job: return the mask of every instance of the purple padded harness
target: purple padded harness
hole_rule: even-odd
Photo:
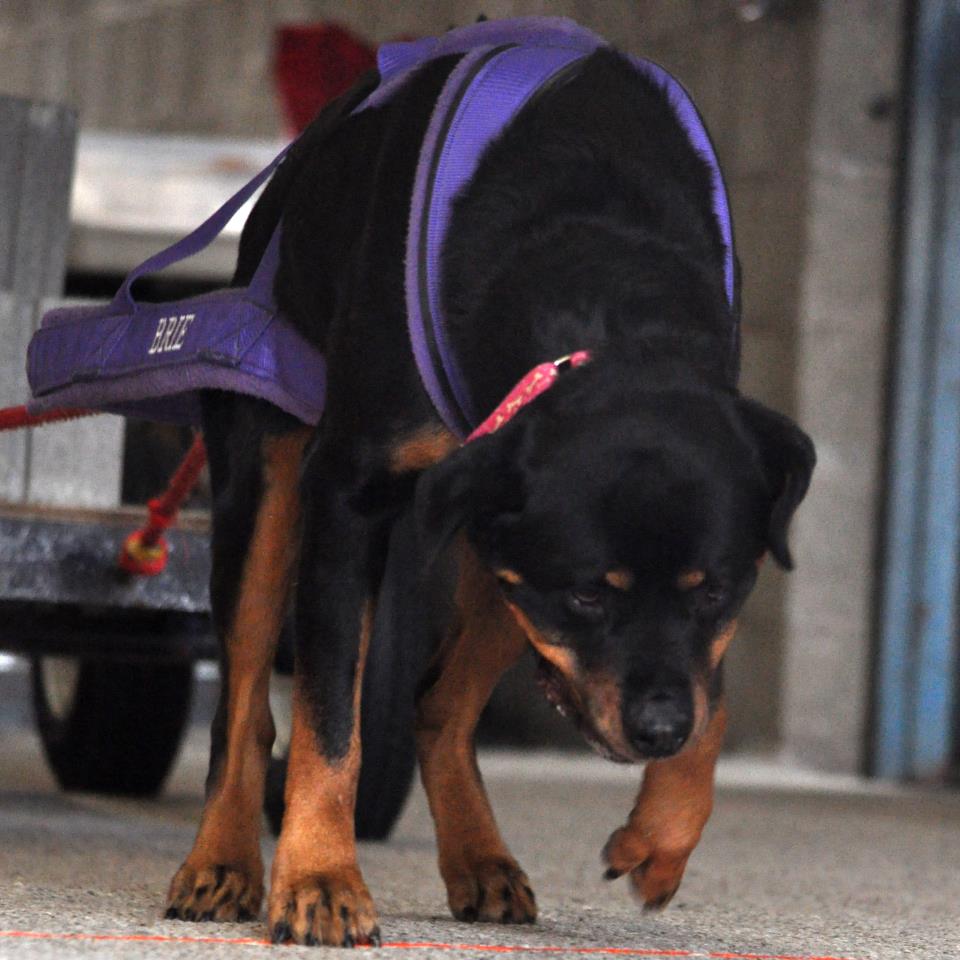
[[[279,257],[280,226],[274,233],[249,285],[168,303],[140,303],[132,297],[132,284],[139,278],[196,254],[214,240],[237,210],[264,183],[287,154],[288,146],[260,173],[191,234],[134,268],[108,306],[59,308],[46,314],[28,349],[28,369],[32,413],[56,407],[85,407],[173,422],[199,423],[199,390],[220,389],[250,394],[267,400],[310,425],[319,422],[325,401],[325,359],[278,311],[272,291]],[[382,46],[377,57],[381,83],[353,113],[383,104],[423,63],[452,53],[464,55],[447,80],[435,106],[421,150],[416,174],[406,252],[406,306],[412,349],[424,386],[443,421],[462,437],[479,421],[444,328],[440,282],[443,244],[454,199],[473,174],[484,151],[533,95],[603,44],[603,39],[564,18],[520,18],[480,23],[436,37]],[[692,101],[677,81],[656,64],[633,57],[634,67],[663,87],[693,146],[712,168],[714,212],[725,247],[725,282],[728,301],[733,305],[735,278],[732,229],[725,187],[713,147]]]

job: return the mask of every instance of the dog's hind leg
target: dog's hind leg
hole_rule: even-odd
[[[277,639],[286,609],[290,578],[296,556],[299,505],[298,486],[303,447],[310,431],[256,402],[213,395],[205,402],[205,434],[214,489],[211,600],[221,651],[221,691],[212,733],[211,756],[203,815],[193,849],[170,883],[167,916],[172,918],[221,921],[251,919],[258,915],[263,895],[263,867],[259,843],[265,774],[274,732],[268,701],[269,682]],[[266,433],[264,422],[278,430]]]
[[[480,565],[472,550],[462,541],[454,622],[431,673],[437,678],[422,695],[417,706],[417,739],[422,777],[436,827],[440,871],[447,888],[449,907],[456,918],[471,922],[478,920],[509,923],[533,922],[536,917],[535,899],[527,878],[501,838],[475,761],[474,732],[481,712],[503,672],[519,658],[526,645],[525,637],[504,603],[494,577]]]

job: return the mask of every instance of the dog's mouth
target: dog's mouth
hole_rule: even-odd
[[[570,682],[558,668],[535,650],[537,662],[537,681],[547,701],[560,715],[573,722],[592,749],[606,759],[620,763],[633,763],[637,760],[613,748],[600,734],[571,686]]]

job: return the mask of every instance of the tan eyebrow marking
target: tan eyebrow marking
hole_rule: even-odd
[[[690,570],[680,575],[677,581],[677,585],[680,590],[689,590],[701,585],[705,581],[706,577],[704,570]]]
[[[517,572],[508,568],[496,569],[495,573],[496,577],[512,585],[520,585],[523,581],[523,577]]]
[[[623,591],[629,590],[633,585],[635,581],[633,573],[629,570],[625,568],[617,568],[607,572],[604,576],[605,582],[616,589]]]

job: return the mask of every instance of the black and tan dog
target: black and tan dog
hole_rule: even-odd
[[[297,644],[287,809],[272,871],[268,922],[273,940],[348,945],[379,940],[376,913],[356,862],[353,809],[361,750],[358,721],[361,682],[391,526],[415,502],[423,557],[422,579],[436,644],[419,689],[416,726],[422,776],[437,829],[440,865],[453,915],[466,920],[532,922],[537,909],[526,877],[500,837],[475,766],[472,732],[500,674],[532,644],[547,695],[604,755],[623,762],[648,762],[637,804],[603,851],[610,877],[627,874],[644,905],[662,907],[674,893],[711,810],[713,771],[726,723],[719,670],[763,555],[789,568],[786,528],[808,485],[815,458],[810,441],[792,422],[737,392],[736,319],[725,294],[722,244],[711,205],[710,175],[659,90],[612,50],[600,49],[572,76],[522,111],[488,151],[455,208],[444,260],[445,312],[476,407],[487,412],[535,365],[584,349],[592,355],[496,432],[461,447],[438,419],[411,356],[404,307],[403,254],[417,154],[435,99],[458,57],[430,61],[384,106],[346,117],[358,93],[326,111],[294,149],[263,195],[244,234],[236,280],[247,282],[278,219],[285,225],[276,294],[286,315],[329,358],[328,406],[316,431],[257,401],[211,392],[204,410],[214,498],[212,598],[225,666],[204,811],[195,846],[171,883],[169,917],[238,920],[258,915],[264,891],[259,836],[264,775],[274,731],[266,694],[279,628],[294,594]]]

